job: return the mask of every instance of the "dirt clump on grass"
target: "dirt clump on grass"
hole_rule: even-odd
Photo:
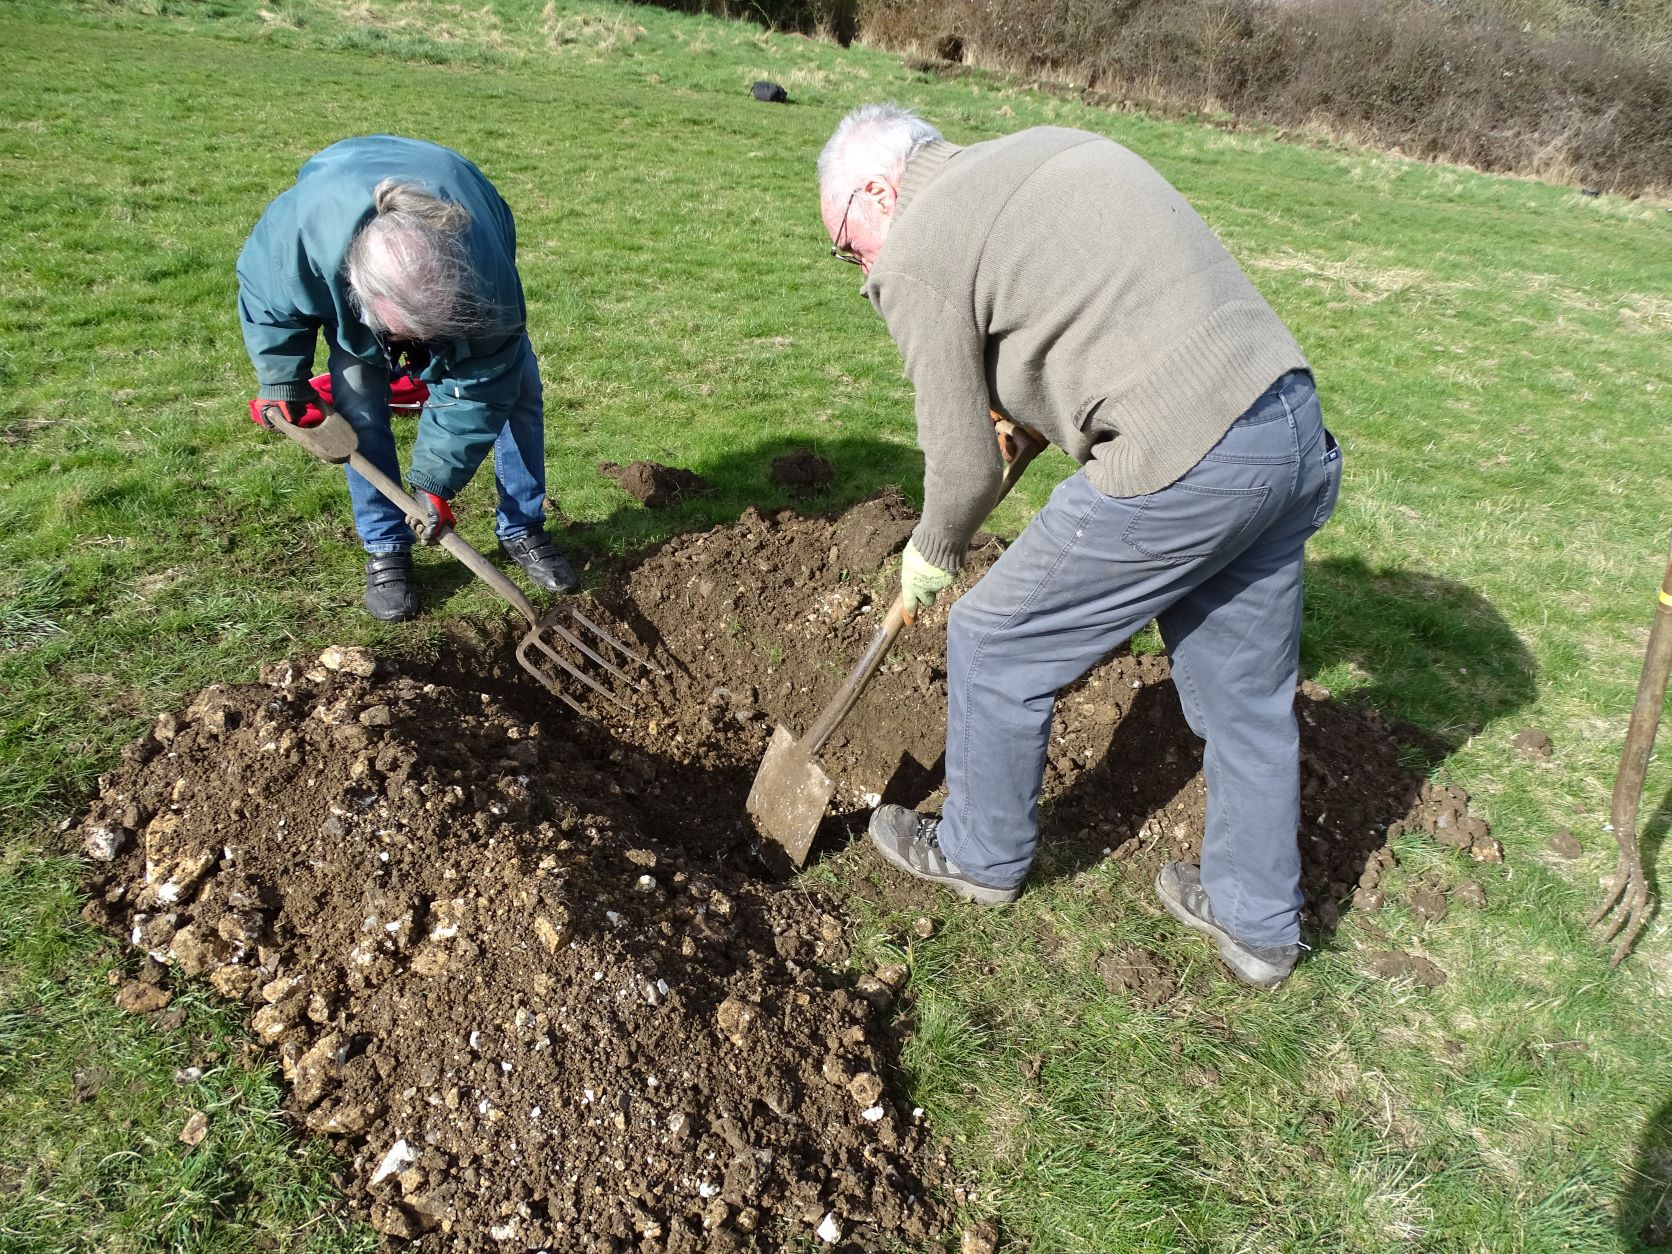
[[[810,450],[800,450],[773,459],[769,475],[772,482],[790,489],[793,496],[799,499],[813,495],[834,481],[835,471],[831,462]]]
[[[872,971],[854,959],[850,922],[838,904],[795,886],[746,817],[744,799],[774,724],[804,731],[871,637],[895,593],[894,560],[916,521],[904,499],[891,492],[831,516],[748,510],[737,523],[675,538],[623,571],[587,610],[661,667],[623,709],[596,701],[597,721],[576,719],[518,669],[509,647],[522,628],[462,624],[437,660],[381,660],[352,647],[270,667],[257,685],[213,686],[155,724],[106,778],[80,832],[93,867],[87,918],[250,1008],[250,1030],[282,1060],[292,1118],[333,1142],[350,1163],[348,1190],[386,1236],[428,1249],[742,1250],[816,1239],[832,1249],[944,1248],[953,1175],[903,1086],[891,1003],[910,977],[897,963]],[[1062,695],[1051,740],[1036,883],[1106,865],[1142,892],[1163,860],[1197,857],[1205,818],[1200,746],[1181,718],[1164,657],[1120,650]],[[1483,861],[1502,855],[1465,795],[1405,765],[1422,740],[1307,683],[1296,695],[1302,738],[1304,888],[1312,926],[1333,929],[1349,902],[1379,903],[1394,836],[1420,832]],[[814,857],[836,856],[845,887],[932,937],[941,894],[849,852],[879,798],[932,808],[943,796],[946,598],[908,629],[820,760],[839,786]],[[1151,1010],[1174,1001],[1179,980],[1156,953],[1130,945],[1100,955],[1097,973],[1111,991]],[[1002,544],[981,536],[957,592],[995,561]]]
[[[655,462],[641,460],[622,465],[608,461],[599,463],[597,472],[608,478],[649,509],[659,509],[678,502],[688,496],[698,495],[709,490],[711,485],[700,475],[687,469],[666,466]]]

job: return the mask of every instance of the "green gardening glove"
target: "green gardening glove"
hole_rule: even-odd
[[[950,586],[954,580],[954,575],[933,564],[923,557],[912,542],[908,544],[904,552],[901,576],[901,594],[905,610],[905,622],[913,623],[918,607],[933,605],[939,592]]]

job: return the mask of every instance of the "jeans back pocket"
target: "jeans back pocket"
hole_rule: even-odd
[[[1322,528],[1334,513],[1338,503],[1343,471],[1343,458],[1341,448],[1332,433],[1326,427],[1323,432],[1323,446],[1322,459],[1325,476],[1323,483],[1318,490],[1313,519],[1313,530]]]
[[[1242,488],[1214,487],[1180,481],[1142,499],[1120,537],[1125,543],[1155,561],[1172,564],[1214,557],[1235,545],[1260,514],[1271,492],[1268,486]]]

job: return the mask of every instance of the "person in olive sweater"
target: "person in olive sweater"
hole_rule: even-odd
[[[984,905],[1014,901],[1035,857],[1039,799],[1056,695],[1151,620],[1158,621],[1188,724],[1205,742],[1208,813],[1200,866],[1170,862],[1157,876],[1157,894],[1175,918],[1213,939],[1227,965],[1247,983],[1270,988],[1289,976],[1299,951],[1299,761],[1295,715],[1303,545],[1333,514],[1341,480],[1340,448],[1324,427],[1308,363],[1295,339],[1183,196],[1137,155],[1109,139],[1073,129],[1039,128],[960,148],[918,117],[889,105],[866,105],[845,117],[818,159],[822,216],[836,256],[861,266],[863,288],[896,342],[915,390],[918,439],[925,461],[922,516],[903,555],[902,594],[913,612],[952,584],[973,534],[994,505],[1004,469],[988,411],[1032,428],[1080,464],[987,574],[952,607],[948,620],[947,800],[937,817],[885,804],[871,815],[870,838],[890,864]]]
[[[449,503],[493,449],[498,501],[496,530],[502,549],[538,587],[571,592],[580,586],[573,570],[544,531],[545,469],[542,382],[528,337],[512,212],[490,183],[467,159],[437,144],[379,134],[336,142],[301,165],[296,182],[266,208],[237,259],[239,317],[259,393],[251,411],[259,423],[319,421],[310,374],[320,331],[328,349],[331,401],[355,429],[362,454],[393,479],[401,478],[389,414],[389,383],[394,370],[407,369],[428,387],[406,478],[429,517],[429,542],[454,521]],[[410,550],[414,538],[402,512],[350,467],[347,476],[356,528],[367,554],[365,606],[375,618],[409,620],[418,610]]]

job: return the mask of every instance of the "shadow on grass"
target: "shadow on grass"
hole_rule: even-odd
[[[1639,1143],[1637,1158],[1618,1203],[1618,1233],[1621,1249],[1628,1251],[1665,1248],[1672,1244],[1672,1100],[1668,1100],[1652,1116]]]
[[[1371,567],[1360,558],[1348,555],[1307,564],[1307,608],[1302,650],[1302,673],[1351,683],[1352,698],[1417,728],[1434,742],[1432,753],[1417,765],[1427,771],[1487,725],[1531,703],[1536,695],[1536,668],[1529,651],[1492,604],[1468,586],[1427,572]]]

